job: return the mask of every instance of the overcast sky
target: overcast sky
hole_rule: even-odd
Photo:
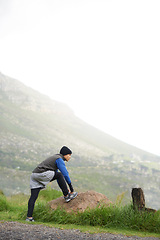
[[[74,111],[77,116],[96,127],[117,138],[147,151],[160,155],[160,112],[159,108],[160,98],[160,92],[159,88],[160,78],[160,0],[112,0],[0,0],[0,72],[14,78],[39,91],[50,96],[51,98],[68,104]]]

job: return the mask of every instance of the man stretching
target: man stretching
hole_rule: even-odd
[[[73,199],[77,196],[77,192],[74,192],[73,186],[72,186],[70,177],[65,165],[65,161],[69,161],[71,157],[72,152],[68,147],[64,146],[60,149],[60,153],[52,156],[48,158],[39,164],[33,171],[31,175],[30,181],[31,195],[28,202],[28,211],[26,221],[34,221],[33,217],[32,216],[34,208],[35,202],[41,189],[45,188],[48,183],[52,181],[57,180],[57,182],[63,193],[65,202],[68,202]],[[70,191],[68,190],[67,185],[68,184]],[[59,168],[60,172],[58,170]]]

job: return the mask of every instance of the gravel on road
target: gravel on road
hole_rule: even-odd
[[[57,228],[53,227],[49,227],[42,225],[30,224],[26,224],[15,222],[2,222],[1,220],[0,225],[0,240],[53,240],[80,240],[84,239],[89,240],[138,240],[159,240],[160,238],[148,237],[144,237],[144,238],[136,236],[126,236],[119,234],[102,233],[94,234],[86,233],[82,232],[77,229],[64,230]]]

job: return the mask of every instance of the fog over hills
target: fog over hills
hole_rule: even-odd
[[[88,190],[94,190],[104,194],[114,202],[119,194],[125,192],[124,202],[128,202],[131,200],[130,193],[132,187],[138,186],[143,188],[146,200],[146,204],[150,207],[158,209],[159,205],[160,189],[159,185],[160,179],[160,157],[147,152],[127,144],[101,131],[86,123],[74,115],[74,112],[66,104],[55,101],[44,95],[26,86],[19,81],[11,78],[0,73],[0,172],[1,188],[6,195],[14,194],[20,192],[29,193],[29,177],[32,170],[36,165],[47,157],[58,152],[61,147],[65,145],[71,148],[73,152],[72,158],[67,165],[74,187],[77,191]],[[53,182],[52,187],[57,188],[57,184]]]

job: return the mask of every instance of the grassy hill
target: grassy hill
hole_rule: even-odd
[[[55,101],[44,95],[26,86],[20,82],[4,75],[0,73],[0,172],[1,188],[7,196],[19,192],[29,193],[29,177],[32,170],[40,161],[53,154],[58,152],[62,145],[66,145],[72,149],[73,153],[71,161],[67,164],[74,187],[78,190],[94,190],[104,194],[113,201],[116,199],[117,195],[126,192],[125,199],[129,201],[131,188],[137,185],[143,188],[146,197],[146,201],[149,206],[158,209],[160,192],[159,184],[160,178],[160,157],[154,155],[120,141],[105,133],[91,126],[75,116],[73,111],[66,104]],[[57,188],[56,182],[52,187]]]

